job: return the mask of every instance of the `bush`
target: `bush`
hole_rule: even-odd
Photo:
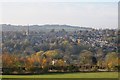
[[[2,68],[3,74],[10,74],[15,70],[13,68]]]
[[[91,70],[91,71],[95,71],[94,72],[98,71],[98,68],[95,66],[93,66]]]
[[[69,67],[68,65],[68,69],[70,72],[74,72],[79,71],[79,67],[78,66],[70,65]]]

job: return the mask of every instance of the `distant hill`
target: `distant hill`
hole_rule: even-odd
[[[64,29],[66,31],[72,31],[85,30],[92,30],[92,28],[81,27],[77,26],[63,25],[29,25],[29,30],[32,31],[46,31],[44,32],[49,31],[51,31],[53,28],[56,32],[57,31]],[[6,24],[2,24],[1,27],[2,25],[2,30],[5,31],[26,31],[28,28],[28,26],[16,25],[12,25],[8,24],[10,25]]]

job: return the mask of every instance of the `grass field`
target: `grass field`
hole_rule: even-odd
[[[82,73],[78,72],[80,73],[61,73],[63,74],[59,73],[55,74],[56,73],[52,74],[47,74],[33,75],[2,75],[1,78],[118,78],[118,72],[101,72],[87,73]]]

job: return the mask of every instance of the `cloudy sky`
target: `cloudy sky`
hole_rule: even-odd
[[[70,0],[69,2],[65,0],[66,2],[58,0],[58,2],[54,1],[56,0],[51,0],[51,2],[47,2],[47,0],[39,2],[35,1],[32,1],[32,0],[28,2],[27,0],[24,2],[20,2],[16,0],[12,0],[12,2],[9,2],[6,0],[2,2],[1,1],[0,7],[1,5],[0,14],[0,18],[1,16],[0,23],[2,24],[6,23],[7,24],[20,24],[24,25],[31,24],[41,24],[39,25],[48,24],[65,24],[79,26],[86,27],[103,28],[117,28],[118,26],[118,4],[117,0],[109,0],[98,2],[94,0],[92,0],[88,2],[87,0],[84,1],[80,0],[82,1],[75,0],[77,1]],[[113,1],[115,2],[112,2]]]

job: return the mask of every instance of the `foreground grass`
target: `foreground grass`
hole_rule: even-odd
[[[66,73],[60,74],[62,73],[51,74],[47,74],[33,75],[4,75],[0,76],[0,78],[118,78],[118,72],[101,72],[87,73],[82,73],[78,72],[80,73]]]

